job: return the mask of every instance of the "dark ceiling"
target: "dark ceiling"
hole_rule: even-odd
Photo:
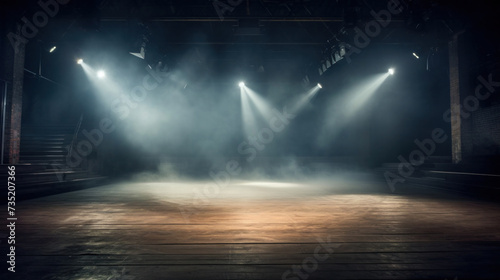
[[[247,43],[266,45],[323,45],[330,39],[349,40],[353,35],[353,27],[357,26],[362,29],[369,22],[373,20],[372,12],[386,10],[390,1],[384,0],[253,0],[163,0],[130,0],[126,1],[112,0],[95,0],[85,1],[73,0],[61,6],[58,14],[50,20],[49,26],[40,31],[40,40],[54,42],[71,41],[81,37],[81,32],[119,33],[132,39],[147,30],[151,40],[158,44],[224,44]],[[392,16],[390,25],[377,43],[412,43],[439,39],[444,42],[451,35],[460,31],[468,26],[475,25],[479,28],[491,28],[494,23],[495,8],[490,4],[486,6],[477,1],[462,1],[400,0],[401,13]],[[12,28],[12,22],[19,22],[23,16],[30,18],[41,9],[37,1],[7,1],[1,4],[4,20],[8,22],[7,29]],[[197,38],[194,34],[204,34]]]
[[[36,57],[40,48],[47,49],[55,45],[60,49],[71,49],[75,57],[83,53],[89,45],[102,49],[117,50],[116,46],[131,51],[138,51],[146,40],[147,62],[153,64],[169,56],[171,60],[187,51],[202,52],[204,47],[209,45],[211,53],[222,54],[211,57],[234,64],[234,59],[258,70],[262,65],[262,60],[287,60],[291,58],[301,61],[301,67],[316,71],[331,48],[341,42],[355,46],[355,37],[359,30],[366,31],[367,26],[374,21],[374,14],[387,10],[390,5],[397,5],[401,12],[391,15],[391,20],[370,42],[371,46],[386,46],[390,48],[405,48],[427,52],[437,48],[446,49],[447,43],[452,36],[466,30],[472,31],[480,56],[484,60],[498,56],[499,39],[494,28],[498,25],[496,6],[489,1],[385,0],[190,0],[126,0],[72,0],[59,5],[59,12],[46,25],[39,29],[36,37],[37,45],[29,41],[27,54]],[[15,30],[15,24],[22,24],[22,17],[30,19],[42,8],[33,0],[2,2],[2,30],[6,34]]]
[[[25,97],[27,108],[37,108],[36,102],[46,102],[48,108],[60,107],[65,110],[64,114],[49,113],[25,114],[23,121],[42,121],[46,115],[55,116],[53,120],[61,121],[59,115],[72,115],[79,110],[88,110],[90,115],[96,115],[97,98],[80,66],[75,63],[77,58],[84,57],[92,67],[105,69],[111,81],[118,81],[123,88],[133,88],[144,76],[147,65],[154,67],[161,61],[167,65],[172,76],[179,74],[178,82],[164,86],[173,92],[183,92],[178,98],[187,104],[183,107],[175,100],[166,105],[160,102],[164,95],[158,94],[150,105],[163,113],[167,108],[182,115],[187,113],[212,112],[214,118],[225,117],[220,122],[208,120],[195,126],[201,131],[227,124],[239,126],[237,118],[230,109],[239,106],[238,100],[225,93],[233,91],[239,80],[243,79],[273,104],[282,104],[308,86],[300,87],[300,83],[309,75],[313,87],[318,81],[325,85],[324,94],[317,97],[318,110],[330,111],[329,98],[342,93],[337,90],[355,85],[374,72],[386,72],[393,62],[402,70],[381,95],[379,121],[385,123],[396,119],[406,131],[409,145],[418,135],[417,125],[425,134],[429,126],[435,125],[431,120],[441,119],[442,111],[449,107],[448,43],[452,37],[465,31],[475,53],[470,56],[478,66],[489,61],[498,61],[499,47],[497,10],[491,1],[462,1],[400,0],[400,14],[391,14],[391,20],[370,38],[370,44],[362,47],[364,53],[352,57],[353,63],[337,63],[328,74],[318,78],[318,69],[329,55],[328,51],[342,44],[361,48],[355,41],[360,32],[366,32],[370,26],[382,26],[383,20],[375,20],[373,14],[386,12],[391,2],[387,0],[304,0],[300,1],[234,0],[159,1],[69,0],[67,4],[59,4],[59,11],[28,42],[26,54]],[[42,9],[35,0],[1,3],[2,59],[8,58],[13,53],[6,38],[25,17],[30,20]],[[311,115],[303,125],[308,129],[322,121],[321,115]],[[146,41],[146,57],[144,61],[130,55],[131,51],[137,52]],[[69,99],[70,92],[77,101],[72,110],[62,97]],[[436,60],[416,59],[411,54],[417,50],[422,57],[431,58],[434,53]],[[289,140],[304,139],[304,146],[310,145],[298,129],[297,135]],[[193,129],[180,121],[180,126],[188,136]],[[58,48],[53,54],[47,51],[54,46]],[[421,107],[429,108],[422,117]],[[386,141],[385,134],[381,132],[381,142]],[[211,138],[200,132],[199,138]],[[179,148],[186,143],[179,139]],[[5,73],[1,73],[0,78],[7,79]],[[196,119],[206,120],[204,115]],[[55,82],[46,82],[42,77]],[[415,127],[406,124],[415,122]]]

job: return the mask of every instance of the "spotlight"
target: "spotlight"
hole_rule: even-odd
[[[105,71],[101,70],[100,69],[97,73],[97,77],[100,79],[102,79],[106,77],[106,75]]]
[[[419,58],[418,54],[414,52],[413,55],[415,58],[419,59]]]
[[[318,83],[317,85],[321,90],[323,88],[322,84]]]
[[[77,64],[81,64],[80,65],[83,63],[83,59],[78,59],[77,62]]]
[[[245,83],[244,82],[240,82],[239,85],[239,87],[245,87]]]
[[[54,46],[48,51],[51,53],[55,51],[57,47],[55,46]]]
[[[394,75],[395,71],[395,69],[394,68],[390,68],[388,71],[388,72],[390,75]]]

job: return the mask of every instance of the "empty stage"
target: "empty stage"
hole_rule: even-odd
[[[466,198],[444,196],[437,193],[404,193],[392,194],[375,182],[354,177],[334,177],[319,181],[233,181],[223,189],[205,181],[149,182],[125,182],[20,202],[17,206],[16,241],[16,273],[2,271],[2,279],[99,279],[114,280],[123,279],[334,279],[500,279],[500,205]],[[1,242],[2,254],[7,252],[6,242]]]

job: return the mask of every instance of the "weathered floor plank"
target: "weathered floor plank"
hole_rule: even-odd
[[[122,183],[40,198],[22,202],[17,205],[16,239],[16,274],[2,272],[3,279],[223,279],[500,279],[500,205],[461,197],[452,197],[439,194],[393,194],[371,191],[367,182],[364,192],[349,193],[345,191],[346,180],[342,182],[344,191],[338,191],[335,181],[323,182],[235,182],[214,195],[199,196],[207,182]],[[8,251],[3,241],[0,245],[3,253]],[[6,219],[5,213],[0,213],[0,218]]]

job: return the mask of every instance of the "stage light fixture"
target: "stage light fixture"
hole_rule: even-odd
[[[142,38],[140,42],[140,46],[135,45],[139,48],[137,49],[135,49],[131,52],[128,52],[132,55],[139,58],[144,60],[146,55],[146,48],[149,42],[150,33],[148,27],[142,24],[139,25],[143,28],[143,33]]]
[[[78,59],[77,62],[77,64],[81,65],[82,63],[83,65],[83,59]]]
[[[139,52],[128,52],[132,55],[139,58],[144,60],[145,58],[146,53],[145,48],[146,44],[144,43],[141,47]]]
[[[418,54],[414,52],[413,55],[415,58],[419,59],[419,55]]]
[[[105,71],[101,70],[100,70],[98,71],[97,72],[97,76],[99,79],[103,79],[107,76],[106,75]]]
[[[343,58],[338,51],[336,52],[335,53],[335,59],[337,62],[343,59]]]
[[[390,75],[394,75],[395,71],[395,69],[394,68],[390,68],[388,71],[388,72]]]
[[[321,83],[318,83],[317,85],[321,90],[323,87]]]
[[[54,46],[48,51],[51,53],[53,53],[56,49],[58,47]]]
[[[244,82],[240,82],[239,85],[239,87],[245,87],[245,83]]]

